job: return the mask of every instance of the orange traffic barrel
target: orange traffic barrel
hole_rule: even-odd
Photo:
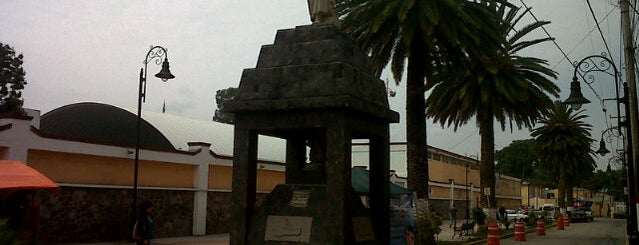
[[[500,231],[499,230],[499,225],[496,223],[490,223],[488,226],[487,245],[498,245],[500,244],[499,235]]]
[[[564,227],[569,227],[570,225],[570,217],[564,217]]]
[[[564,230],[564,223],[563,218],[562,216],[558,216],[557,221],[557,226],[558,230]]]
[[[536,235],[541,236],[545,236],[545,221],[542,219],[538,219],[537,222],[536,231]]]
[[[526,241],[525,234],[525,227],[523,222],[517,222],[515,223],[514,240],[517,241]]]

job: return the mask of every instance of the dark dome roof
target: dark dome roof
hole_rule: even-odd
[[[40,130],[45,133],[50,135],[92,142],[125,146],[135,147],[136,143],[136,135],[137,115],[121,108],[105,104],[88,102],[83,102],[69,105],[58,108],[46,113],[41,117]],[[141,140],[140,145],[142,148],[158,150],[175,150],[175,148],[167,138],[157,129],[143,119],[141,122]]]

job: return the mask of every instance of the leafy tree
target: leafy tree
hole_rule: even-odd
[[[517,52],[540,43],[551,40],[552,38],[524,39],[527,35],[549,23],[545,21],[537,21],[523,26],[519,29],[515,29],[528,10],[518,13],[518,8],[502,5],[489,4],[484,7],[495,10],[501,18],[496,20],[500,34],[506,41],[492,45],[487,45],[483,48],[490,54],[489,58],[474,57],[470,52],[468,56],[472,61],[468,67],[451,67],[443,72],[440,77],[445,80],[432,89],[432,93],[427,100],[427,116],[443,126],[449,126],[453,125],[455,130],[475,117],[481,139],[481,154],[480,177],[482,187],[490,187],[490,198],[481,200],[483,206],[496,207],[495,190],[494,121],[498,122],[503,131],[508,123],[512,129],[513,123],[519,128],[525,127],[531,128],[534,124],[552,104],[552,100],[548,94],[558,97],[559,88],[548,78],[556,78],[556,73],[547,67],[547,62],[539,58],[519,56]]]
[[[535,139],[535,143],[536,147],[539,151],[542,165],[539,167],[550,169],[554,173],[558,173],[558,198],[560,207],[565,207],[566,189],[572,188],[570,183],[574,181],[573,177],[578,176],[581,172],[580,168],[586,169],[590,169],[594,168],[593,151],[589,148],[593,140],[589,132],[592,126],[583,121],[587,116],[580,113],[584,111],[575,111],[562,103],[561,101],[556,101],[554,105],[544,118],[540,120],[541,126],[532,130],[531,134]]]
[[[483,35],[489,36],[494,32],[487,26],[490,13],[481,8],[479,3],[472,1],[446,0],[434,1],[417,1],[413,0],[399,1],[377,0],[341,0],[336,3],[336,11],[341,18],[343,30],[356,39],[362,49],[370,53],[374,69],[378,77],[389,62],[396,84],[401,80],[405,67],[407,71],[406,88],[407,92],[406,103],[407,153],[408,186],[417,193],[418,198],[428,198],[428,168],[426,124],[424,115],[425,107],[425,93],[427,86],[432,86],[438,81],[433,78],[436,68],[445,65],[461,65],[459,61],[465,54],[483,50],[481,41],[489,39],[477,38]],[[476,29],[481,27],[483,31],[479,32]],[[495,36],[495,43],[499,39]]]
[[[235,97],[238,91],[238,89],[234,87],[230,87],[226,89],[216,90],[216,102],[218,109],[216,109],[212,120],[218,122],[229,124],[233,124],[233,114],[224,111],[225,105]]]
[[[23,61],[23,55],[21,54],[16,55],[14,48],[6,44],[0,43],[0,56],[2,60],[0,74],[0,112],[11,112],[25,115],[25,113],[22,108],[23,104],[22,94],[22,90],[27,83],[25,80],[25,72],[22,67]]]
[[[515,140],[509,145],[500,150],[495,153],[495,158],[497,162],[496,167],[497,172],[502,174],[527,180],[533,179],[532,173],[534,169],[534,164],[538,158],[534,149],[534,139],[528,139],[526,140]]]

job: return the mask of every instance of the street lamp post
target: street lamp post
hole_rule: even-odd
[[[136,137],[136,142],[134,166],[133,187],[133,199],[132,208],[134,217],[136,213],[138,188],[139,157],[141,134],[141,114],[142,104],[145,100],[146,89],[147,67],[149,62],[153,61],[158,65],[162,64],[162,68],[159,73],[154,75],[159,78],[164,82],[175,77],[169,70],[169,66],[167,50],[160,46],[152,46],[148,52],[143,63],[145,67],[140,70],[137,114]]]
[[[631,135],[631,125],[629,121],[630,109],[629,105],[627,83],[623,83],[623,98],[619,98],[619,83],[618,79],[619,73],[614,63],[602,53],[602,55],[592,55],[587,57],[576,63],[571,84],[571,92],[569,98],[563,102],[569,104],[576,110],[580,109],[582,104],[590,103],[590,101],[583,97],[577,76],[579,70],[581,72],[580,76],[584,82],[591,84],[595,79],[591,72],[602,72],[613,76],[615,81],[616,103],[617,108],[619,133],[622,134],[621,127],[625,126],[626,135]],[[635,181],[633,152],[631,151],[633,142],[631,137],[626,137],[627,141],[626,147],[627,173],[628,189],[629,193],[627,202],[628,206],[627,232],[630,244],[637,244],[638,240],[636,214],[637,216],[636,197],[636,185]],[[620,105],[622,102],[624,106],[625,121],[621,122]],[[601,153],[598,149],[599,154],[606,151],[601,149],[602,140],[600,147]],[[614,74],[609,72],[612,67]]]

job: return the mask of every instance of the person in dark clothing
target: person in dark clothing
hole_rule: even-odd
[[[134,226],[133,237],[137,245],[150,245],[151,243],[154,222],[151,217],[153,210],[153,205],[148,201],[144,201],[139,207],[138,217],[136,222]]]
[[[498,219],[498,220],[503,221],[507,219],[506,212],[506,210],[504,206],[501,206],[498,211],[499,216]]]
[[[450,228],[455,227],[456,227],[456,214],[457,210],[454,204],[452,204],[452,205],[449,211],[450,211]]]

